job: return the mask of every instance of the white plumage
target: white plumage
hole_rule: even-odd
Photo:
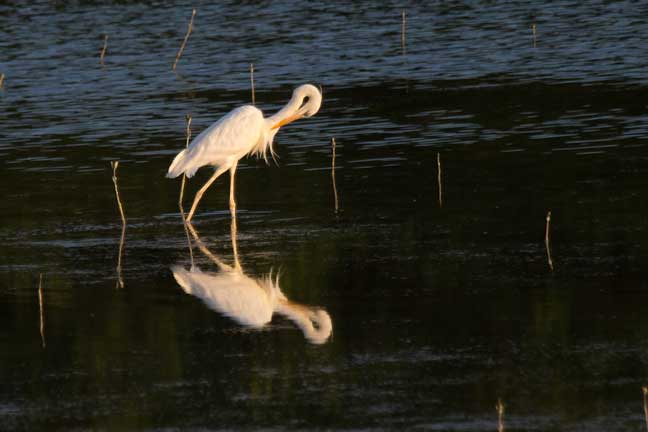
[[[271,148],[271,143],[266,142],[271,138],[264,128],[258,125],[264,122],[262,111],[250,105],[237,108],[213,124],[194,139],[189,147],[181,152],[176,156],[168,170],[167,177],[174,178],[184,173],[189,178],[193,177],[198,168],[207,165],[230,168],[233,164],[243,157],[251,153],[263,154],[266,148]]]
[[[318,89],[308,83],[294,90],[292,97],[285,107],[273,116],[265,118],[259,109],[249,105],[236,108],[197,136],[186,149],[182,151],[175,157],[168,170],[167,177],[174,178],[184,174],[191,178],[200,167],[211,164],[215,169],[215,173],[197,193],[186,221],[190,221],[205,190],[225,171],[230,170],[231,181],[230,188],[230,208],[233,216],[236,208],[234,196],[234,177],[238,161],[245,156],[253,154],[267,158],[268,150],[274,157],[273,138],[280,127],[302,117],[309,117],[317,113],[321,105],[322,97]]]

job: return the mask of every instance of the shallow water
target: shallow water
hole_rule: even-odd
[[[503,400],[505,430],[643,430],[641,385],[648,385],[648,223],[647,88],[648,46],[644,4],[627,1],[591,3],[457,2],[354,4],[236,3],[199,5],[193,32],[175,75],[170,68],[189,21],[191,5],[153,3],[0,5],[0,72],[6,76],[0,95],[0,196],[0,422],[3,430],[231,428],[497,430],[496,400]],[[191,265],[186,235],[176,206],[180,182],[163,178],[171,159],[184,145],[184,115],[192,114],[194,135],[232,108],[250,100],[248,67],[254,62],[257,105],[268,113],[280,108],[298,83],[322,84],[325,102],[317,116],[283,127],[276,139],[280,167],[249,158],[237,175],[238,251],[243,269],[252,278],[278,272],[282,292],[293,302],[321,308],[331,316],[333,332],[325,344],[311,344],[293,321],[277,315],[261,330],[248,329],[183,292],[169,268]],[[193,221],[205,246],[226,263],[233,264],[226,176],[207,192]],[[127,219],[121,290],[116,270],[121,228],[108,161],[119,159],[119,187]],[[336,179],[341,212],[335,213],[331,174],[331,136],[337,140]],[[551,210],[551,272],[544,243],[546,211]],[[188,183],[187,202],[210,174],[207,168]],[[43,339],[39,330],[38,274],[43,273]],[[196,265],[204,271],[218,271],[213,262],[195,248]],[[401,11],[407,10],[407,46],[401,52]],[[104,67],[97,61],[104,33],[110,35]],[[437,154],[441,157],[442,206],[439,202]],[[535,48],[531,24],[537,23]]]

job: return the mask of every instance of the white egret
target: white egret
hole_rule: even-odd
[[[246,155],[255,154],[267,160],[268,149],[274,159],[273,139],[279,128],[302,117],[309,117],[317,113],[321,105],[322,97],[320,92],[314,85],[306,84],[295,89],[291,98],[284,108],[272,116],[264,119],[262,111],[250,104],[235,109],[198,135],[189,146],[175,157],[168,170],[167,177],[174,178],[184,173],[187,177],[192,177],[199,168],[206,165],[213,165],[216,171],[197,193],[186,221],[190,221],[202,196],[208,187],[225,171],[230,170],[230,211],[235,216],[236,206],[234,195],[235,187],[235,173],[238,161]]]
[[[201,251],[207,256],[220,268],[220,272],[214,273],[203,272],[194,266],[189,270],[177,265],[171,267],[175,279],[186,293],[200,298],[208,307],[229,317],[244,326],[258,329],[270,322],[275,312],[293,321],[302,331],[307,340],[315,344],[321,344],[327,341],[332,331],[332,320],[324,309],[305,306],[288,300],[279,287],[278,276],[274,278],[270,274],[257,278],[248,277],[240,266],[236,241],[236,218],[232,219],[232,242],[235,262],[233,267],[224,263],[209,250],[200,239],[191,223],[186,224]]]

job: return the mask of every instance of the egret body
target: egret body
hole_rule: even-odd
[[[191,220],[198,204],[204,193],[217,178],[226,171],[230,170],[230,210],[234,217],[236,209],[235,196],[235,174],[238,161],[245,156],[253,154],[267,158],[268,150],[274,158],[273,139],[279,128],[302,117],[310,117],[317,113],[321,105],[322,97],[320,92],[314,85],[306,84],[295,89],[291,98],[284,108],[272,116],[264,119],[262,111],[250,104],[235,109],[205,130],[194,139],[189,146],[175,157],[168,170],[167,177],[174,178],[184,174],[190,179],[201,166],[210,165],[215,169],[214,174],[197,193],[190,211],[186,219],[187,223]]]

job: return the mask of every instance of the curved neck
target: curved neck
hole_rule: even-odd
[[[289,117],[297,112],[301,105],[303,98],[300,98],[294,95],[285,106],[275,114],[265,119],[266,125],[269,129],[283,120]]]

